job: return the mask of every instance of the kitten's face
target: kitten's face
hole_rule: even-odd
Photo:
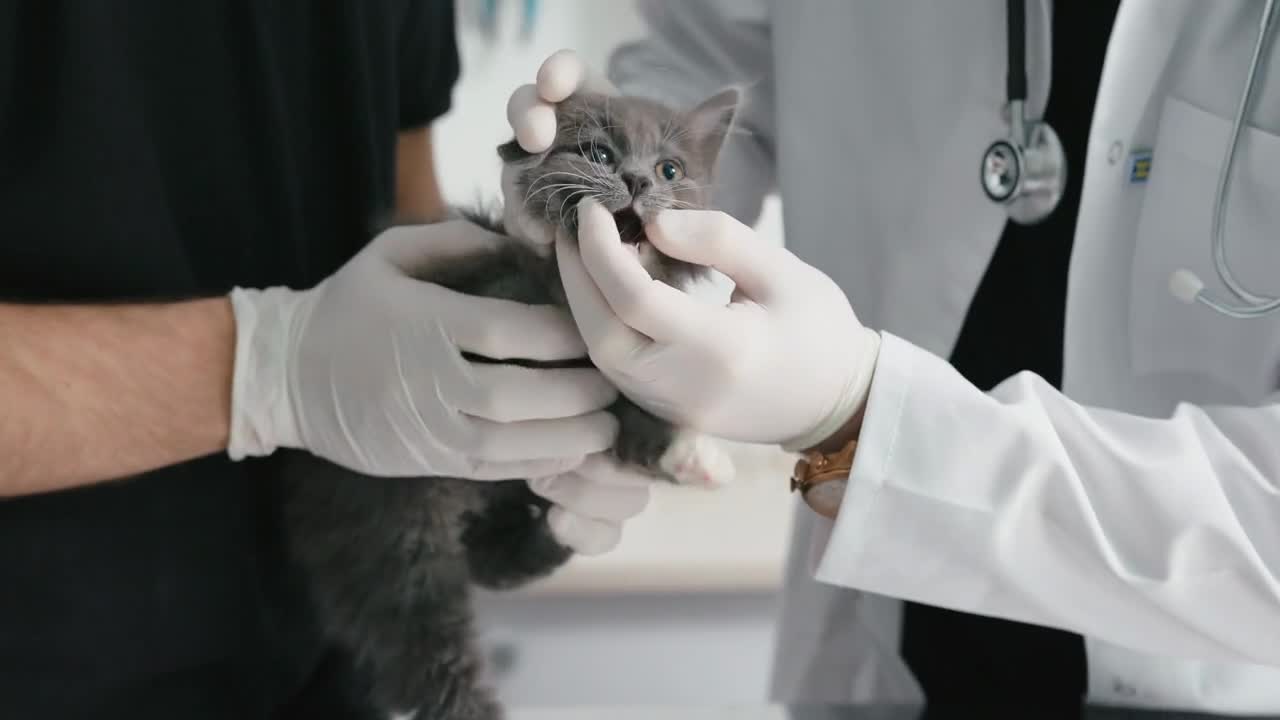
[[[677,112],[649,100],[593,94],[578,94],[557,105],[558,131],[551,149],[540,155],[529,155],[514,140],[498,148],[505,165],[503,173],[504,219],[508,232],[532,242],[550,243],[560,228],[576,236],[576,207],[583,198],[592,198],[613,213],[622,242],[635,245],[643,265],[654,277],[675,283],[692,276],[695,267],[658,253],[645,239],[643,226],[664,209],[706,209],[717,156],[731,125],[740,96],[735,89],[716,94],[689,112]]]

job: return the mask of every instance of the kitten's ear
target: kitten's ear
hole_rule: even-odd
[[[687,119],[700,151],[708,167],[714,166],[726,139],[732,129],[743,98],[743,91],[737,87],[729,87],[704,100],[696,107],[687,113]]]
[[[499,146],[497,150],[499,158],[505,163],[511,163],[527,159],[533,157],[533,154],[528,152],[521,146],[515,138]]]

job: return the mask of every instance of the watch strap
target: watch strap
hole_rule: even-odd
[[[838,513],[852,467],[857,444],[856,438],[834,453],[825,453],[815,450],[807,452],[796,463],[790,483],[792,492],[798,491],[808,506],[822,516],[834,519]]]

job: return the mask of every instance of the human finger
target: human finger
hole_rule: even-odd
[[[590,355],[595,362],[605,368],[613,368],[638,353],[640,349],[648,345],[650,340],[626,325],[615,314],[588,273],[574,240],[558,234],[556,241],[557,261],[563,288],[572,311],[573,319],[582,339],[590,349]]]
[[[581,458],[610,449],[615,441],[618,428],[617,419],[608,412],[599,411],[574,417],[503,423],[481,418],[467,417],[468,431],[461,440],[462,450],[475,460],[497,462],[575,457]]]
[[[467,373],[469,382],[439,389],[449,406],[468,415],[504,423],[567,418],[588,414],[607,408],[617,397],[617,389],[595,368],[529,368],[515,365],[491,363],[471,363]]]
[[[517,88],[510,96],[507,107],[507,117],[518,143],[525,151],[535,154],[540,154],[550,148],[555,139],[557,128],[557,120],[554,106],[542,100],[538,95],[537,87],[531,83]]]
[[[578,244],[584,266],[615,315],[628,326],[654,340],[667,341],[702,337],[712,318],[708,317],[713,307],[668,284],[653,279],[639,262],[637,254],[628,250],[619,237],[615,221],[609,212],[593,200],[584,200],[579,208]]]
[[[625,465],[607,452],[586,457],[583,462],[576,470],[593,481],[609,485],[651,487],[655,478],[632,467]]]
[[[738,292],[762,302],[771,290],[777,275],[782,253],[781,248],[767,244],[749,227],[724,212],[697,210],[669,210],[661,213],[646,229],[646,234],[656,249],[667,255],[688,262],[713,268],[733,280]]]
[[[611,95],[617,95],[618,91],[604,74],[598,72],[571,49],[562,49],[549,56],[540,67],[536,77],[536,86],[539,98],[548,103],[560,103],[574,94],[583,91]]]
[[[562,49],[550,55],[541,65],[536,76],[536,88],[539,98],[548,103],[559,103],[566,99],[581,87],[587,74],[586,65],[578,54],[570,49]]]
[[[650,497],[650,487],[637,485],[609,485],[598,482],[579,472],[569,472],[557,476],[538,478],[529,481],[529,486],[534,493],[581,516],[599,520],[622,522],[641,513],[648,505]]]
[[[522,359],[540,361],[562,361],[587,357],[587,346],[571,316],[562,309],[553,306],[531,305],[507,300],[468,295],[435,285],[438,315],[447,334],[460,350],[496,360]]]

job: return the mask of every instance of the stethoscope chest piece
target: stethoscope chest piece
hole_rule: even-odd
[[[1017,141],[1017,132],[1012,133],[1012,137],[995,141],[984,152],[981,168],[981,184],[984,192],[992,201],[1004,205],[1010,219],[1022,225],[1030,225],[1040,222],[1053,212],[1060,201],[1066,184],[1067,165],[1064,150],[1056,133],[1048,124],[1041,122],[1028,122],[1025,129],[1026,145]]]

